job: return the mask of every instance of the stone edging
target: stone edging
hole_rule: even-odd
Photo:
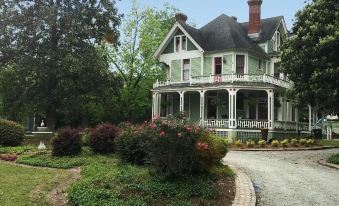
[[[228,165],[236,174],[235,184],[236,186],[236,191],[234,200],[232,204],[232,206],[255,206],[256,202],[256,197],[253,184],[252,183],[249,177],[245,173],[234,166],[230,165]]]
[[[339,169],[339,165],[333,164],[326,161],[326,160],[321,159],[317,161],[319,162],[318,163],[321,165],[326,166],[332,168]]]
[[[254,148],[248,149],[250,148],[244,149],[236,149],[230,148],[230,150],[235,151],[297,151],[314,150],[322,150],[335,148],[337,147],[329,146],[321,146],[319,147],[312,147],[306,148],[308,147],[302,148],[285,148],[269,149],[260,148],[256,149]]]

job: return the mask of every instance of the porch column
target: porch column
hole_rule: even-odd
[[[312,109],[311,105],[308,105],[309,111],[309,130],[311,133],[312,129]]]
[[[205,102],[205,92],[206,92],[205,90],[201,90],[200,92],[199,90],[200,96],[200,119],[202,123],[204,120],[204,112],[205,108],[204,110]]]
[[[161,93],[158,93],[157,97],[158,95],[157,99],[158,103],[157,101],[157,113],[160,118],[161,114],[161,97],[162,99],[161,95],[162,97]]]
[[[299,130],[299,116],[298,109],[296,106],[294,113],[295,111],[295,118],[296,126],[296,130]]]
[[[227,89],[229,94],[229,128],[237,128],[237,124],[236,109],[236,95],[238,90],[236,89]]]
[[[154,119],[154,118],[157,114],[157,94],[158,94],[157,92],[153,92],[152,95],[152,119]]]
[[[267,90],[268,96],[268,129],[273,130],[274,128],[274,92],[271,88],[270,90]]]
[[[179,110],[182,114],[184,111],[184,94],[185,92],[184,91],[180,91],[179,93],[180,97],[180,105]]]

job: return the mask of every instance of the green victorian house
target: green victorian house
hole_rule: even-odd
[[[176,22],[155,53],[155,58],[167,65],[167,81],[155,83],[152,90],[153,98],[152,116],[166,119],[169,115],[184,112],[190,122],[196,123],[206,127],[213,128],[220,136],[241,136],[254,137],[260,135],[260,128],[268,128],[270,133],[295,133],[299,130],[310,131],[315,119],[315,114],[309,107],[309,114],[308,123],[299,123],[298,110],[293,100],[286,97],[286,92],[292,85],[287,76],[280,71],[279,62],[280,46],[288,34],[283,16],[261,19],[261,8],[262,0],[249,0],[249,22],[238,22],[236,17],[232,17],[222,14],[198,30],[186,24],[187,16],[182,13],[176,14]]]

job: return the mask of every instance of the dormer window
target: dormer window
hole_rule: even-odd
[[[175,52],[186,51],[187,49],[187,37],[184,35],[178,35],[174,37],[174,48],[175,46],[174,50]]]
[[[280,39],[280,32],[278,31],[277,30],[272,39],[273,48],[273,51],[279,51],[280,49],[280,42],[281,44]]]

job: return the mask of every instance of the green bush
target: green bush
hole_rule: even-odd
[[[107,123],[103,124],[99,124],[95,129],[94,128],[90,135],[89,145],[92,150],[97,153],[113,153],[114,151],[114,140],[118,135],[119,128],[114,125]]]
[[[281,141],[281,146],[283,147],[287,147],[289,142],[289,139],[283,139],[285,140]]]
[[[315,144],[315,141],[312,139],[308,139],[306,143],[306,145],[311,146]]]
[[[278,147],[279,145],[279,141],[278,140],[274,140],[271,142],[271,146],[274,147]]]
[[[156,173],[162,176],[167,177],[189,176],[201,173],[209,173],[215,166],[219,166],[221,160],[227,153],[227,143],[222,139],[213,135],[206,129],[196,126],[183,123],[179,120],[174,122],[174,120],[167,124],[159,121],[145,125],[146,127],[151,129],[152,142],[150,148],[150,153],[148,156],[147,161]]]
[[[238,147],[242,147],[243,144],[242,143],[240,140],[236,140],[234,143],[235,146]]]
[[[304,145],[303,146],[307,144],[307,140],[305,139],[300,139],[299,141],[300,145]]]
[[[150,135],[152,132],[150,128],[144,126],[144,124],[135,126],[130,124],[126,124],[121,127],[122,130],[120,134],[116,139],[115,144],[116,152],[123,161],[135,164],[141,165],[145,163],[147,154],[149,153],[149,149],[151,142],[150,143],[151,138]]]
[[[291,139],[291,145],[295,147],[299,146],[298,145],[298,140],[296,139]]]
[[[255,142],[253,141],[246,141],[246,146],[250,148],[255,146]]]
[[[327,161],[330,163],[336,164],[339,165],[339,153],[337,154],[333,154],[333,155],[329,157]]]
[[[0,145],[7,146],[17,146],[21,144],[22,144],[25,132],[23,127],[17,123],[15,122],[1,119],[0,122]]]
[[[79,131],[74,129],[68,128],[62,128],[64,129],[59,129],[56,136],[52,139],[52,155],[55,156],[63,156],[78,155],[81,151],[82,150],[81,137]]]
[[[266,141],[264,140],[260,140],[259,139],[258,144],[260,147],[265,147],[266,145]]]
[[[81,134],[81,139],[83,146],[89,146],[90,135],[91,129],[89,128],[86,129],[85,128]]]

